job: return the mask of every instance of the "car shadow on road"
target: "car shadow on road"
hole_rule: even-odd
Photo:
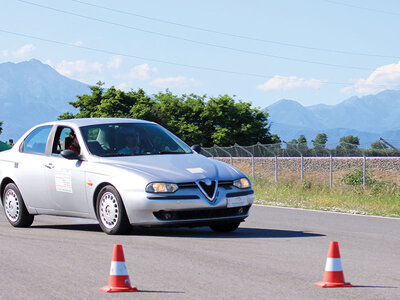
[[[134,227],[128,235],[137,236],[160,236],[201,238],[290,238],[313,237],[325,236],[324,234],[302,231],[286,230],[272,229],[241,227],[234,232],[222,233],[218,233],[214,232],[208,227],[184,228],[158,227],[151,228],[141,227]],[[87,224],[83,223],[81,224],[73,224],[33,225],[30,227],[38,229],[42,228],[60,230],[84,231],[91,232],[101,232],[102,230],[98,224]]]
[[[98,232],[103,232],[98,224],[87,224],[83,223],[81,224],[59,224],[47,225],[49,224],[43,225],[31,225],[31,227],[29,228],[42,229],[40,228],[47,229],[70,230],[77,231]]]
[[[242,227],[233,232],[225,233],[218,233],[214,232],[207,227],[199,227],[197,228],[134,228],[130,234],[140,236],[161,236],[201,238],[291,238],[310,237],[325,236],[322,234],[302,231],[284,230],[272,229],[254,228]]]

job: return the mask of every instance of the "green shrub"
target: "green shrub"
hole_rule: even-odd
[[[356,169],[352,171],[343,176],[344,177],[340,180],[345,184],[355,186],[364,184],[363,183],[363,176],[364,178],[363,170],[361,169]],[[366,185],[373,185],[376,181],[370,177],[370,172],[367,172],[366,175],[365,181]]]

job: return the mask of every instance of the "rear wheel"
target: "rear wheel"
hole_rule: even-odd
[[[111,235],[128,233],[131,229],[131,226],[128,219],[122,200],[117,190],[112,186],[109,185],[102,188],[97,198],[96,211],[97,209],[97,215],[100,226],[104,232]]]
[[[239,227],[240,223],[241,222],[232,222],[228,223],[218,223],[210,225],[210,228],[215,232],[232,232],[236,230]]]
[[[24,203],[20,192],[17,186],[13,183],[9,183],[5,188],[3,195],[3,206],[5,214],[8,220],[12,226],[17,227],[28,227],[32,224],[34,219],[34,215],[29,214]]]

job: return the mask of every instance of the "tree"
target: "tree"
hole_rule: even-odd
[[[2,132],[2,127],[3,121],[0,121],[0,135]]]
[[[359,138],[355,136],[349,135],[350,136],[341,137],[339,142],[339,146],[337,147],[340,147],[344,149],[357,149],[360,143],[359,142]]]
[[[388,149],[388,146],[382,142],[380,141],[375,141],[377,142],[373,142],[371,145],[371,148],[374,149]]]
[[[298,150],[302,152],[304,154],[308,149],[307,140],[305,136],[306,135],[300,135],[300,137],[298,139],[298,147],[297,145]]]
[[[155,102],[148,97],[142,89],[138,89],[138,91],[125,92],[114,88],[113,86],[104,92],[102,86],[104,83],[99,81],[95,86],[89,86],[92,92],[91,96],[86,94],[79,96],[77,96],[78,100],[74,102],[68,102],[74,107],[79,109],[78,113],[74,115],[69,112],[65,113],[59,117],[59,119],[82,118],[105,117],[119,117],[145,119],[155,121],[155,115],[153,111]]]
[[[268,123],[268,113],[255,108],[251,108],[251,103],[241,101],[237,102],[231,97],[227,95],[209,99],[205,106],[203,117],[205,129],[205,133],[211,134],[208,145],[217,144],[221,146],[228,146],[237,143],[241,145],[252,145],[258,142],[266,144],[271,143],[270,127]]]
[[[271,138],[271,142],[274,144],[278,144],[282,143],[281,139],[280,138],[277,134],[272,134]]]
[[[327,135],[324,133],[318,133],[316,137],[313,141],[313,144],[314,148],[325,148],[327,140],[328,140]]]
[[[267,144],[272,142],[267,112],[263,112],[257,108],[252,108],[251,103],[238,101],[227,95],[209,98],[205,95],[199,96],[194,94],[177,96],[173,94],[168,90],[149,97],[141,88],[136,91],[125,92],[111,87],[105,91],[102,87],[104,83],[100,82],[90,88],[93,94],[77,96],[78,100],[74,102],[68,102],[80,111],[75,114],[68,112],[61,115],[59,119],[102,117],[121,117],[143,119],[156,122],[176,134],[188,144],[198,144],[202,146],[211,146],[215,144],[222,146],[229,146],[235,143],[242,145],[250,145],[259,142]]]
[[[337,155],[341,155],[350,156],[358,155],[360,154],[360,150],[358,148],[359,142],[359,138],[355,136],[349,135],[350,136],[341,137],[339,143],[340,144],[336,147],[337,153]]]
[[[356,146],[360,145],[359,140],[359,138],[355,136],[349,135],[350,136],[341,137],[340,139],[340,143],[344,143],[351,144]]]
[[[305,136],[304,135],[300,135],[299,139],[298,137],[298,142],[301,144],[306,144],[307,142],[307,140]]]

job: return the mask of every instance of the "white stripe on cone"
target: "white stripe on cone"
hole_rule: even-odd
[[[125,262],[113,261],[111,262],[110,275],[122,276],[126,276],[128,275],[128,271]]]
[[[325,271],[343,271],[341,262],[341,258],[327,258],[325,269]]]

